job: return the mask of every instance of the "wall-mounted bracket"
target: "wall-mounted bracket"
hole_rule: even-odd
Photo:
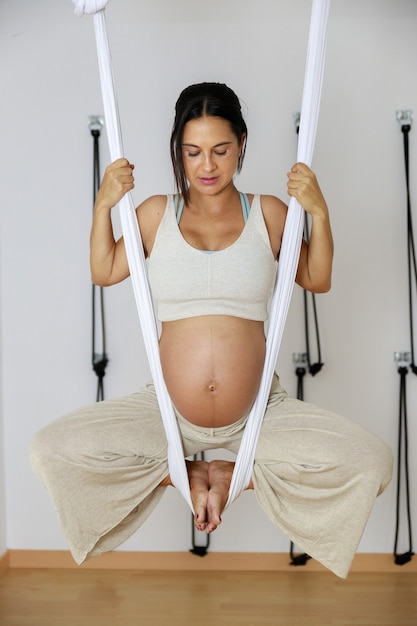
[[[401,127],[406,126],[412,126],[412,124],[414,117],[413,110],[397,110],[396,113],[396,118]]]
[[[299,131],[300,121],[300,116],[301,118],[300,112],[294,112],[292,115],[293,121],[295,128],[297,135]]]
[[[89,118],[89,130],[92,131],[101,131],[104,125],[104,117],[99,115],[90,115]]]
[[[405,366],[410,364],[411,362],[411,352],[394,351],[394,362],[398,365]]]
[[[307,364],[307,353],[293,353],[293,363],[297,365],[298,366]]]

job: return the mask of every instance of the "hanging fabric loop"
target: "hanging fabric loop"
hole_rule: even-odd
[[[165,384],[159,357],[158,333],[153,304],[147,279],[146,263],[134,204],[131,193],[126,193],[119,202],[120,216],[131,280],[148,361],[160,409],[168,445],[168,463],[172,482],[193,510],[181,438],[172,405]],[[77,15],[90,12],[93,16],[104,111],[111,161],[123,157],[123,148],[117,101],[115,92],[110,51],[107,34],[104,7],[108,2],[76,2]],[[97,5],[99,10],[95,12]]]
[[[316,300],[316,294],[310,293],[303,289],[304,317],[304,323],[306,350],[305,354],[309,373],[314,376],[320,372],[324,364],[322,361],[320,336]],[[315,336],[315,340],[317,352],[317,361],[312,363],[310,345],[310,322],[309,303],[311,300],[311,304],[313,317],[313,325]],[[309,215],[305,212],[304,221],[304,228],[303,235],[306,242],[309,243],[310,237]],[[298,112],[293,114],[293,119],[297,136],[299,135],[300,119],[300,113]],[[299,377],[296,370],[298,381],[298,388],[302,394],[303,381]],[[301,395],[297,395],[298,399],[303,399]]]
[[[93,15],[102,10],[106,7],[110,0],[72,0],[75,6],[74,11],[76,15],[80,17],[86,14]]]
[[[256,447],[270,388],[293,290],[301,245],[303,224],[303,210],[295,198],[291,197],[281,245],[279,266],[276,284],[270,307],[270,324],[267,337],[265,363],[258,394],[246,425],[232,478],[227,505],[231,503],[250,482]],[[300,121],[297,160],[311,166],[318,121],[319,107],[322,89],[326,40],[326,33],[330,0],[313,0]]]
[[[266,358],[258,395],[249,416],[235,464],[226,507],[246,488],[251,479],[256,446],[267,401],[293,288],[301,244],[303,210],[292,196],[289,205],[280,254],[278,278],[271,304],[269,329],[266,344]],[[165,384],[159,359],[158,332],[147,277],[144,253],[132,197],[128,192],[119,203],[122,228],[129,268],[146,350],[168,442],[168,462],[171,480],[178,489],[193,510],[181,438],[172,405]],[[316,133],[323,75],[326,32],[329,7],[329,0],[313,0],[300,125],[298,159],[311,166],[314,142]],[[77,14],[93,13],[104,108],[111,159],[115,160],[123,156],[121,135],[104,13],[105,1],[75,1]]]

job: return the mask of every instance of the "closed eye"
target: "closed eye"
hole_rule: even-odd
[[[215,150],[214,153],[217,156],[224,156],[227,154],[227,150],[219,151]],[[200,152],[187,152],[187,156],[192,158],[196,157],[200,155]]]

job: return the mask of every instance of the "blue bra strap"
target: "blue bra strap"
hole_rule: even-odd
[[[182,216],[184,205],[184,200],[182,197],[179,207],[178,206],[179,195],[177,193],[174,197],[174,205],[176,214],[176,218],[178,225],[180,221]]]
[[[247,194],[240,192],[239,191],[240,195],[241,203],[242,207],[242,211],[245,225],[249,217],[250,209],[251,208]]]
[[[247,222],[251,208],[247,194],[239,192],[241,203],[242,208],[242,212],[245,224]],[[174,197],[174,206],[176,214],[176,219],[178,224],[180,222],[184,206],[184,199],[182,198],[180,203],[178,207],[179,196],[176,194]]]

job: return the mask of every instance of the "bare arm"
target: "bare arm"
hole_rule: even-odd
[[[329,291],[331,284],[333,253],[334,248],[329,216],[328,208],[314,173],[305,164],[296,163],[288,174],[288,192],[297,199],[300,204],[311,216],[311,231],[309,243],[303,241],[296,278],[296,282],[303,288],[316,293]]]
[[[309,243],[303,240],[301,249],[299,263],[296,276],[296,282],[303,288],[316,293],[325,292],[330,289],[333,257],[333,242],[327,206],[314,173],[305,164],[296,163],[288,175],[288,193],[296,198],[302,207],[311,215],[312,221],[311,235]],[[274,255],[278,258],[287,212],[287,206],[280,200],[273,196],[262,196],[262,208],[270,239],[271,245]]]
[[[116,242],[114,237],[111,218],[111,210],[120,200],[125,193],[134,188],[133,167],[125,158],[116,161],[107,167],[95,201],[93,221],[90,238],[90,264],[92,280],[96,285],[105,286],[114,284],[123,280],[129,275],[129,270],[122,238]]]
[[[95,203],[93,221],[90,238],[90,262],[92,281],[99,286],[109,286],[120,282],[130,275],[123,237],[116,242],[114,237],[111,218],[111,209],[119,202],[123,195],[134,187],[133,166],[125,158],[116,161],[107,167]],[[136,208],[136,212],[145,256],[149,255],[152,249],[156,233],[167,203],[167,197],[163,195],[156,195],[148,198]]]

